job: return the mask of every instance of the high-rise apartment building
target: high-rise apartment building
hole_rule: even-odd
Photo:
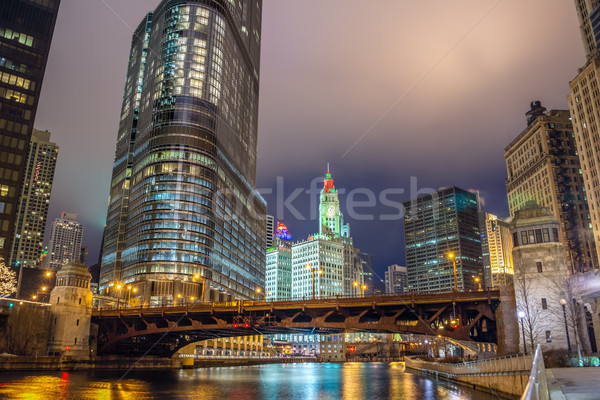
[[[8,260],[12,240],[15,235],[15,225],[19,198],[24,175],[26,169],[25,165],[43,79],[60,0],[1,0],[0,5],[0,257]]]
[[[598,267],[598,263],[587,200],[588,193],[581,170],[580,159],[575,141],[573,127],[569,110],[552,110],[548,112],[538,101],[531,103],[531,109],[526,113],[528,126],[505,149],[504,157],[507,167],[506,189],[511,217],[530,200],[548,208],[561,222],[561,239],[573,272],[581,272]]]
[[[407,268],[404,266],[400,266],[396,264],[389,266],[385,272],[385,294],[395,294],[404,293],[408,291],[408,281]]]
[[[100,288],[105,290],[114,280],[131,284],[145,303],[159,304],[163,299],[172,299],[175,293],[188,297],[198,297],[205,292],[214,300],[226,296],[245,299],[257,297],[256,288],[265,286],[266,204],[256,189],[256,163],[262,0],[249,0],[224,2],[213,0],[164,1],[140,23],[133,36],[116,148],[104,241]]]
[[[498,219],[495,215],[485,212],[479,212],[479,224],[481,236],[482,253],[482,257],[484,276],[483,280],[485,287],[497,288],[511,283],[514,270],[512,263],[512,238],[509,224]]]
[[[56,270],[62,266],[72,262],[80,263],[80,256],[82,245],[83,227],[76,219],[78,214],[72,213],[62,212],[60,217],[55,220],[52,225],[51,235],[49,249],[49,268]]]
[[[50,133],[34,129],[25,166],[24,176],[16,219],[15,234],[12,241],[9,259],[10,265],[28,267],[40,267],[44,235],[46,225],[49,206],[59,147],[50,140]]]
[[[404,202],[404,223],[405,247],[409,291],[425,292],[432,291],[450,291],[454,289],[453,260],[450,255],[454,255],[456,264],[457,285],[459,291],[478,289],[476,278],[482,279],[482,255],[478,219],[478,208],[476,195],[456,187],[450,187]]]

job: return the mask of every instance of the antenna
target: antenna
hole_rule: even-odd
[[[330,170],[330,165],[328,161],[327,166],[327,171],[329,174]]]

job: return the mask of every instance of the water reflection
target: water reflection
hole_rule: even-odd
[[[489,400],[492,396],[447,383],[439,383],[425,377],[406,372],[398,365],[383,363],[347,363],[343,364],[293,364],[246,367],[213,368],[190,370],[148,371],[133,371],[123,378],[124,371],[93,371],[85,372],[3,373],[0,377],[0,398],[15,399],[69,399],[100,400],[189,399],[218,400],[222,399],[243,400],[273,399],[294,400],[418,399],[439,400],[474,399]]]

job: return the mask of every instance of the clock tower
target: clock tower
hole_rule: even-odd
[[[327,171],[324,182],[324,186],[320,195],[320,204],[319,208],[320,220],[320,226],[319,233],[323,235],[330,235],[336,237],[342,236],[342,218],[340,210],[338,194],[334,185],[334,181],[330,173],[328,164]]]

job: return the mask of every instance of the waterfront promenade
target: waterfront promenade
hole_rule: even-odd
[[[595,400],[600,399],[600,368],[596,367],[586,367],[584,368],[554,368],[548,370],[548,382],[551,400]]]

